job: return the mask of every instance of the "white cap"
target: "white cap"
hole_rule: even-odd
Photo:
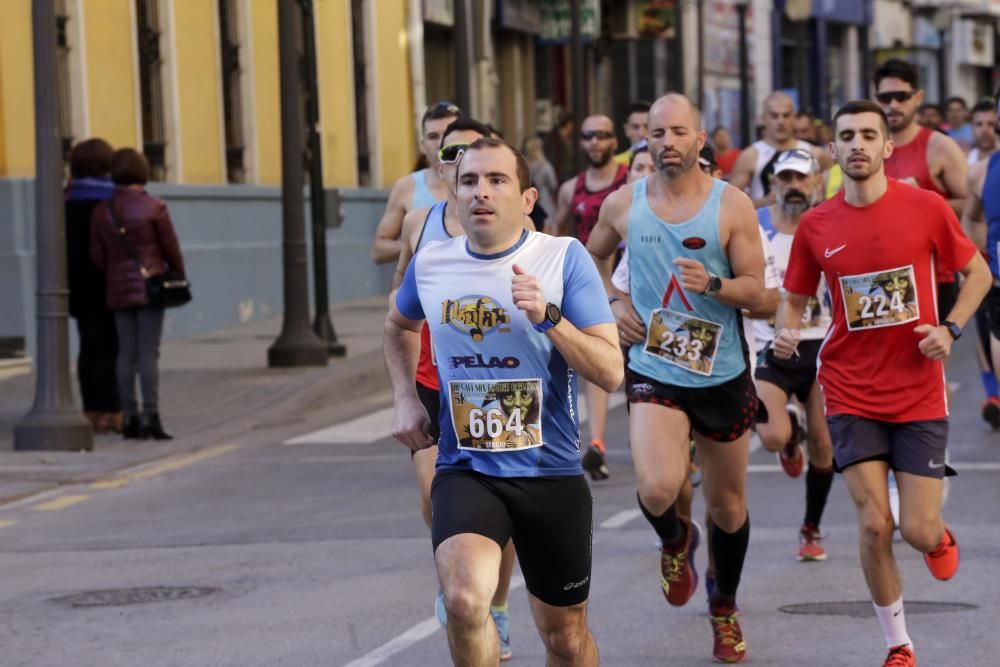
[[[776,175],[784,171],[789,170],[795,171],[804,175],[811,175],[819,172],[819,165],[812,153],[805,149],[797,148],[782,152],[778,157],[774,164],[773,173]]]

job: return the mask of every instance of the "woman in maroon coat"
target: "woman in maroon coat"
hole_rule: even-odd
[[[158,359],[165,309],[150,305],[145,278],[171,271],[185,272],[184,263],[167,208],[163,201],[148,194],[144,189],[150,169],[143,155],[132,149],[115,151],[111,167],[112,180],[117,187],[112,198],[94,209],[91,227],[91,259],[96,266],[105,271],[107,307],[114,312],[119,344],[116,372],[121,401],[126,417],[124,438],[171,439],[161,425],[158,407]],[[142,399],[141,414],[135,391],[136,369],[139,377]]]

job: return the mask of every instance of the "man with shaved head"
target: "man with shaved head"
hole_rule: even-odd
[[[629,250],[630,295],[614,294],[608,273],[603,274],[623,344],[627,344],[626,387],[630,405],[629,434],[638,487],[639,507],[662,541],[660,587],[670,605],[683,606],[695,592],[698,581],[693,555],[699,541],[697,528],[676,510],[678,492],[687,478],[692,434],[701,457],[703,482],[712,521],[710,547],[715,563],[715,586],[708,600],[717,662],[743,662],[747,650],[736,614],[736,596],[750,535],[745,489],[749,447],[749,431],[759,405],[746,359],[741,309],[759,313],[764,306],[764,256],[756,212],[750,199],[738,189],[708,175],[698,167],[699,153],[707,140],[698,109],[683,95],[673,93],[657,100],[650,111],[648,144],[657,172],[616,191],[607,198],[587,246],[601,270],[623,238]]]
[[[795,135],[795,107],[792,98],[784,92],[774,91],[765,99],[762,110],[764,137],[742,151],[734,166],[729,182],[749,194],[757,208],[769,206],[776,203],[776,196],[771,186],[775,162],[778,156],[785,151],[797,148],[812,152],[824,171],[832,162],[824,151],[804,140],[797,139]]]
[[[603,201],[627,181],[628,167],[613,160],[618,145],[612,120],[604,115],[591,115],[583,121],[580,134],[581,147],[589,164],[587,170],[562,184],[558,193],[557,209],[551,233],[558,236],[571,235],[577,237],[585,245],[598,218]],[[604,429],[607,411],[607,396],[596,387],[588,387],[587,392],[590,421],[591,444],[583,459],[584,467],[594,480],[606,479],[609,475],[605,457]],[[612,259],[608,269],[613,270],[614,264]]]

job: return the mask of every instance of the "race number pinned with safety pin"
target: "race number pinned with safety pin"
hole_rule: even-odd
[[[853,331],[894,326],[918,320],[920,316],[913,265],[888,270],[849,276],[841,276],[839,279],[849,331]]]
[[[448,389],[452,422],[459,449],[494,452],[518,451],[542,446],[542,380],[537,378],[488,381],[476,380],[450,381]]]
[[[723,330],[723,325],[694,316],[689,312],[693,310],[674,274],[672,276],[660,309],[653,310],[647,325],[647,335],[644,345],[644,352],[693,373],[706,376],[711,375]],[[671,310],[668,306],[675,289],[688,313]]]

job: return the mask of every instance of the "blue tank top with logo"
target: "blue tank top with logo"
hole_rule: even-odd
[[[981,194],[981,199],[988,230],[987,247],[990,269],[995,279],[1000,279],[1000,266],[998,266],[998,255],[1000,255],[1000,151],[990,156]]]
[[[439,201],[427,185],[427,169],[422,169],[412,173],[414,185],[412,204],[410,210],[433,207]]]
[[[664,384],[693,388],[717,386],[738,376],[746,369],[742,328],[738,309],[723,304],[711,297],[682,290],[681,273],[673,263],[674,258],[685,257],[700,261],[708,271],[724,278],[732,278],[732,270],[719,238],[719,219],[721,200],[726,184],[716,179],[706,202],[694,217],[679,223],[668,223],[657,217],[647,199],[647,178],[633,183],[633,200],[630,208],[628,237],[631,298],[636,311],[647,326],[646,340],[631,347],[628,357],[629,369]]]

